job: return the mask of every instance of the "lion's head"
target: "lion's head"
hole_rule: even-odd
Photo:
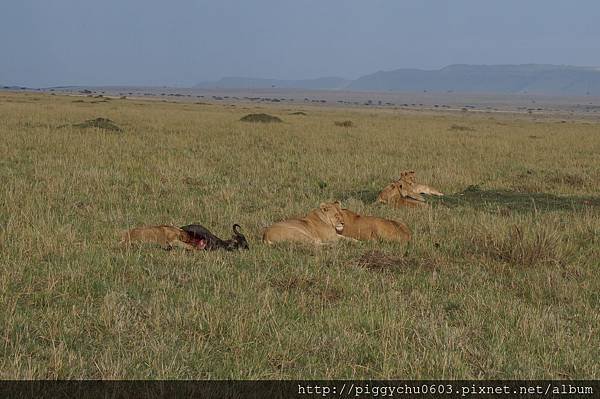
[[[400,174],[400,178],[397,180],[400,180],[408,184],[415,184],[416,182],[416,174],[414,170],[409,170],[411,171],[402,171]]]
[[[319,208],[322,214],[324,221],[334,227],[339,234],[343,229],[344,225],[344,221],[343,216],[341,209],[341,204],[338,200],[334,202],[326,203],[321,203]]]
[[[406,170],[401,172],[399,178],[385,187],[378,195],[377,202],[382,203],[386,203],[395,197],[399,195],[404,198],[409,197],[420,200],[423,200],[420,196],[416,198],[412,195],[418,196],[418,193],[413,192],[412,188],[416,183],[416,174],[414,170]]]

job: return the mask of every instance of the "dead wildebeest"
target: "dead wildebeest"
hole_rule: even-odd
[[[248,243],[244,235],[239,232],[240,227],[237,223],[233,225],[233,232],[234,234],[232,238],[228,240],[223,240],[213,234],[207,229],[201,225],[197,224],[192,224],[181,227],[194,241],[204,241],[206,244],[203,250],[209,250],[224,249],[230,251],[237,249],[249,249]]]

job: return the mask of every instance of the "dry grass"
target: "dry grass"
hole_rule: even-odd
[[[0,378],[273,378],[526,378],[600,378],[600,262],[600,201],[598,197],[600,138],[597,124],[534,121],[532,116],[490,118],[473,112],[429,114],[387,110],[305,107],[307,115],[282,123],[243,123],[238,120],[249,112],[282,115],[292,111],[283,104],[252,108],[129,100],[73,103],[73,97],[0,93],[0,313]],[[331,198],[356,212],[404,221],[414,233],[410,248],[394,243],[342,243],[321,248],[262,245],[262,228],[284,218],[302,214]],[[196,221],[216,232],[230,231],[233,222],[242,225],[252,249],[241,253],[192,253],[145,248],[127,251],[118,247],[117,231],[143,224],[188,224]],[[448,194],[425,209],[396,209],[372,203],[379,190],[405,169],[416,170],[420,179]],[[102,115],[126,128],[119,134],[70,126]],[[335,128],[334,121],[354,120],[356,129]],[[447,130],[452,124],[472,127],[477,133]]]
[[[565,245],[561,241],[560,234],[556,230],[550,231],[544,226],[534,226],[528,233],[524,233],[523,227],[516,226],[512,226],[504,237],[498,237],[493,233],[473,236],[473,244],[475,251],[480,252],[495,260],[521,267],[546,266],[550,264],[560,265],[566,263],[566,257],[563,253]]]
[[[387,271],[402,270],[402,269],[410,266],[409,262],[405,257],[389,255],[377,250],[373,250],[366,252],[355,261],[354,265],[358,267],[363,267],[370,270],[383,271]]]
[[[340,288],[333,285],[328,281],[324,283],[314,278],[301,277],[293,276],[294,277],[276,278],[270,282],[270,286],[284,292],[293,292],[308,293],[316,296],[326,302],[334,303],[339,301],[343,295],[343,290]]]

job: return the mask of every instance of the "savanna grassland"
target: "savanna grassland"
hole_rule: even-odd
[[[217,105],[1,92],[0,101],[0,378],[250,379],[319,378],[600,378],[600,123],[558,120],[527,115],[403,112],[396,110],[291,106]],[[321,202],[335,199],[356,212],[404,221],[413,232],[413,244],[346,243],[320,248],[294,245],[269,247],[260,242],[262,229],[275,221],[307,213]],[[226,239],[234,222],[240,224],[250,243],[250,251],[236,253],[168,251],[152,246],[128,250],[118,247],[118,231],[143,224],[185,224],[199,222]],[[395,209],[373,203],[378,191],[405,169],[416,169],[418,179],[448,194],[444,199],[431,199],[428,209]],[[239,119],[252,111],[280,116],[282,123],[247,123]],[[110,118],[122,131],[73,125],[98,117]]]

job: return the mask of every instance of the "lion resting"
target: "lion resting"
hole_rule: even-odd
[[[346,238],[337,233],[343,231],[344,225],[340,201],[329,203],[321,203],[319,207],[309,212],[307,216],[300,218],[294,218],[278,222],[266,228],[263,234],[263,242],[270,244],[283,241],[309,243],[318,245],[330,242],[334,242],[341,238]]]
[[[432,195],[443,196],[444,194],[435,189],[428,185],[422,184],[416,182],[416,175],[415,171],[405,171],[401,172],[399,180],[400,180],[412,186],[412,190],[414,193]]]
[[[342,235],[359,240],[378,240],[405,242],[411,240],[411,233],[409,229],[405,224],[395,221],[372,216],[363,216],[346,209],[342,209],[342,213],[344,220],[344,227],[342,231]]]
[[[401,205],[417,207],[418,206],[426,206],[425,199],[420,194],[413,191],[411,186],[400,180],[391,183],[384,188],[379,194],[376,201],[380,203],[388,203],[392,205]]]
[[[190,250],[204,249],[206,242],[205,240],[196,240],[183,230],[173,226],[163,225],[157,226],[146,226],[124,231],[121,234],[121,245],[129,246],[133,243],[146,243],[157,244],[165,249],[169,250],[175,247],[181,247]]]
[[[421,194],[443,196],[443,193],[427,185],[416,183],[415,172],[413,171],[402,171],[399,179],[386,186],[378,195],[377,202],[382,203],[388,203],[394,206],[407,206],[412,207],[427,206],[425,199]]]

